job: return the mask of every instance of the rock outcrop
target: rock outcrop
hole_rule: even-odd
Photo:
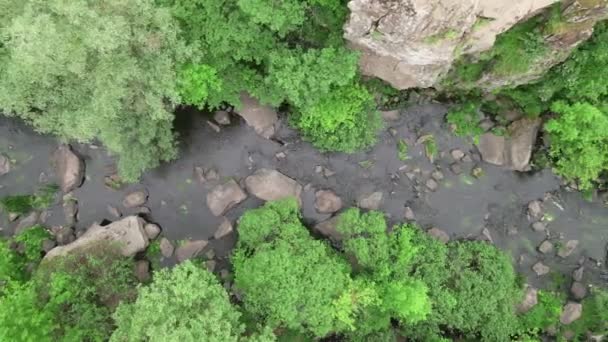
[[[271,201],[278,200],[290,197],[295,197],[301,204],[301,198],[302,186],[294,180],[275,170],[267,169],[259,169],[253,174],[245,179],[247,191],[258,198],[267,201]]]
[[[82,183],[84,179],[84,163],[72,150],[70,146],[64,144],[59,146],[57,150],[54,152],[53,159],[55,170],[61,190],[65,193],[67,193],[79,187]]]
[[[478,147],[484,161],[499,166],[504,166],[510,169],[518,171],[528,171],[532,152],[541,123],[541,119],[531,119],[525,118],[512,123],[508,128],[508,132],[506,136],[497,135],[491,132],[483,134],[480,138]]]
[[[112,246],[116,246],[122,255],[127,256],[133,256],[137,253],[146,249],[149,243],[149,241],[144,228],[146,223],[144,220],[136,216],[130,216],[105,226],[101,226],[97,224],[93,224],[84,234],[74,241],[64,246],[60,246],[52,249],[46,254],[45,259],[50,259],[58,256],[62,256],[77,252],[85,252],[102,244],[109,244]]]
[[[242,107],[236,113],[241,116],[249,126],[253,128],[260,135],[268,139],[274,135],[275,131],[275,125],[278,120],[278,116],[275,110],[269,106],[261,105],[258,100],[255,99],[246,93],[242,93],[240,97]]]

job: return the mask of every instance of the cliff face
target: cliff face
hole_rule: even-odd
[[[498,35],[508,30],[516,24],[542,12],[559,1],[557,0],[350,0],[351,17],[345,27],[345,36],[352,48],[361,51],[361,69],[364,74],[379,77],[399,89],[436,86],[458,58],[464,55],[474,56],[491,49]],[[486,75],[480,81],[481,86],[490,88],[508,84],[524,83],[540,74],[556,63],[562,61],[576,45],[589,37],[596,22],[606,17],[608,0],[578,0],[562,5],[563,32],[554,32],[544,38],[554,52],[531,70],[531,75],[510,75],[510,77]]]

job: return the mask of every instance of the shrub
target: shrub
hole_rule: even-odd
[[[0,288],[9,283],[15,281],[20,281],[26,279],[24,258],[18,254],[11,248],[10,240],[0,239]],[[2,292],[0,292],[1,297]]]
[[[238,341],[244,330],[244,325],[239,322],[240,315],[236,308],[231,305],[227,293],[210,272],[194,265],[190,261],[177,266],[171,270],[165,269],[155,272],[153,282],[147,286],[141,286],[138,290],[138,299],[133,303],[121,303],[114,315],[117,324],[117,328],[112,335],[111,341],[197,341]]]
[[[564,301],[562,297],[555,293],[542,291],[539,291],[538,296],[538,303],[529,311],[520,316],[519,331],[524,334],[535,336],[541,333],[550,326],[555,324],[559,324],[559,318],[561,314]]]
[[[18,195],[8,196],[0,199],[0,206],[6,210],[7,212],[21,215],[26,214],[35,209],[40,210],[48,208],[52,203],[58,188],[56,185],[50,185],[40,188],[34,195]]]
[[[235,284],[238,290],[242,292],[244,307],[248,312],[263,319],[270,327],[281,327],[320,337],[342,329],[334,304],[349,287],[350,281],[349,266],[333,252],[325,242],[314,240],[300,222],[298,205],[294,198],[281,201],[269,202],[262,208],[248,211],[242,217],[239,224],[239,242],[232,258],[235,274]]]
[[[557,102],[552,105],[552,110],[560,116],[545,123],[545,129],[549,134],[551,140],[550,155],[555,161],[556,172],[569,180],[578,180],[580,188],[584,190],[591,188],[592,183],[606,167],[608,160],[608,115],[589,103],[577,103],[570,105],[563,102]]]
[[[22,231],[14,237],[14,241],[24,246],[21,253],[24,257],[26,263],[38,264],[42,260],[43,254],[43,242],[48,239],[52,239],[52,235],[43,227],[39,225],[35,225]]]
[[[586,341],[590,332],[593,335],[604,335],[608,334],[608,290],[605,288],[596,288],[591,294],[591,295],[582,302],[583,306],[583,310],[581,318],[568,325],[567,330],[571,330],[574,334],[573,340],[578,341]]]
[[[457,136],[464,137],[472,137],[475,142],[478,143],[480,137],[484,130],[479,125],[479,111],[480,107],[479,104],[472,102],[467,102],[451,109],[447,115],[447,122],[455,126],[455,130],[454,132]]]

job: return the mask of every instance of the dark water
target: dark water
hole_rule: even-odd
[[[206,205],[206,195],[213,184],[199,184],[193,173],[194,166],[217,169],[222,180],[232,178],[241,182],[258,168],[274,168],[295,179],[307,189],[303,194],[303,217],[310,225],[328,218],[315,212],[314,206],[314,191],[321,189],[331,189],[341,196],[346,207],[355,205],[358,195],[381,190],[385,196],[381,208],[393,223],[403,221],[405,206],[413,208],[418,223],[424,228],[437,227],[446,231],[455,238],[475,238],[487,227],[495,244],[511,253],[520,271],[530,276],[530,283],[550,281],[551,276],[537,277],[531,273],[530,266],[541,259],[554,270],[568,275],[583,260],[587,268],[586,281],[596,281],[605,260],[608,237],[608,211],[598,199],[587,203],[579,193],[570,193],[560,190],[560,181],[548,170],[531,174],[516,173],[480,162],[475,147],[469,142],[453,136],[444,125],[445,107],[439,104],[428,104],[404,109],[400,121],[388,123],[376,146],[368,152],[349,155],[339,153],[321,154],[287,127],[281,127],[275,141],[259,137],[250,128],[233,118],[234,124],[217,133],[206,124],[207,117],[198,113],[181,113],[176,124],[182,142],[180,158],[145,174],[139,184],[130,185],[118,191],[107,188],[102,179],[115,171],[115,161],[104,149],[89,145],[72,145],[86,161],[86,179],[84,185],[74,192],[80,207],[77,229],[86,229],[92,222],[112,219],[106,208],[110,205],[116,206],[125,214],[131,213],[120,206],[122,199],[128,191],[145,188],[150,195],[147,205],[152,212],[145,218],[162,226],[164,236],[172,240],[191,239],[210,239],[220,223],[220,219],[213,216]],[[12,194],[30,193],[38,189],[41,172],[53,181],[50,155],[57,145],[55,138],[39,135],[18,121],[0,117],[0,151],[16,161],[12,172],[0,178],[0,197]],[[545,198],[549,233],[552,241],[580,240],[579,247],[571,256],[563,260],[554,256],[543,256],[535,249],[547,236],[543,233],[534,232],[525,214],[528,201]],[[437,158],[432,164],[424,153],[424,145],[415,143],[419,136],[433,134],[439,150]],[[460,163],[463,173],[454,175],[448,168],[454,162],[448,151],[459,147],[473,160]],[[247,209],[260,206],[262,202],[250,196],[247,200],[228,212],[226,216],[234,221]],[[424,184],[437,169],[445,176],[436,192],[429,191]],[[231,238],[211,242],[218,255],[226,255],[235,241]],[[59,202],[49,212],[48,225],[65,224]],[[398,158],[397,141],[404,138],[408,145],[408,160],[402,161]],[[319,165],[336,173],[328,178],[315,171]],[[471,176],[471,168],[481,166],[485,172],[479,179]],[[0,225],[9,234],[13,228],[3,216]],[[286,159],[275,158],[277,152],[286,152]],[[405,173],[414,175],[411,181]]]

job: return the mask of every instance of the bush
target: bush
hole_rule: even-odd
[[[325,242],[314,240],[300,222],[298,203],[293,199],[274,202],[269,202],[262,208],[248,211],[242,217],[239,224],[239,242],[232,258],[235,274],[235,284],[238,290],[242,292],[244,307],[248,312],[262,319],[264,323],[272,327],[281,327],[320,337],[342,329],[334,304],[349,287],[350,281],[350,267],[333,252]]]
[[[483,133],[483,129],[479,125],[479,112],[480,108],[479,104],[472,102],[467,102],[451,109],[447,115],[447,122],[455,126],[455,134],[460,137],[472,137],[476,144],[477,142],[478,144],[479,138]]]
[[[34,195],[14,195],[5,197],[0,200],[0,206],[8,212],[21,215],[26,214],[35,209],[38,210],[42,210],[48,208],[52,203],[58,188],[56,185],[50,185],[40,188]]]
[[[601,172],[606,169],[608,161],[608,114],[588,103],[577,103],[570,105],[563,102],[555,102],[551,109],[560,116],[545,123],[545,129],[549,134],[551,140],[550,155],[555,161],[556,172],[568,180],[578,180],[580,189],[585,190],[590,189],[593,181],[597,179]]]
[[[153,282],[147,286],[143,286],[138,289],[138,298],[133,304],[122,303],[114,315],[117,324],[117,328],[112,335],[111,341],[193,341],[238,341],[244,330],[244,325],[239,322],[240,315],[236,308],[231,305],[227,293],[212,274],[190,262],[186,262],[170,270],[165,269],[155,272]]]
[[[564,301],[562,297],[555,293],[542,291],[538,291],[538,303],[529,311],[520,316],[519,331],[524,334],[535,336],[543,333],[545,329],[553,325],[559,324],[559,318],[561,314]]]

